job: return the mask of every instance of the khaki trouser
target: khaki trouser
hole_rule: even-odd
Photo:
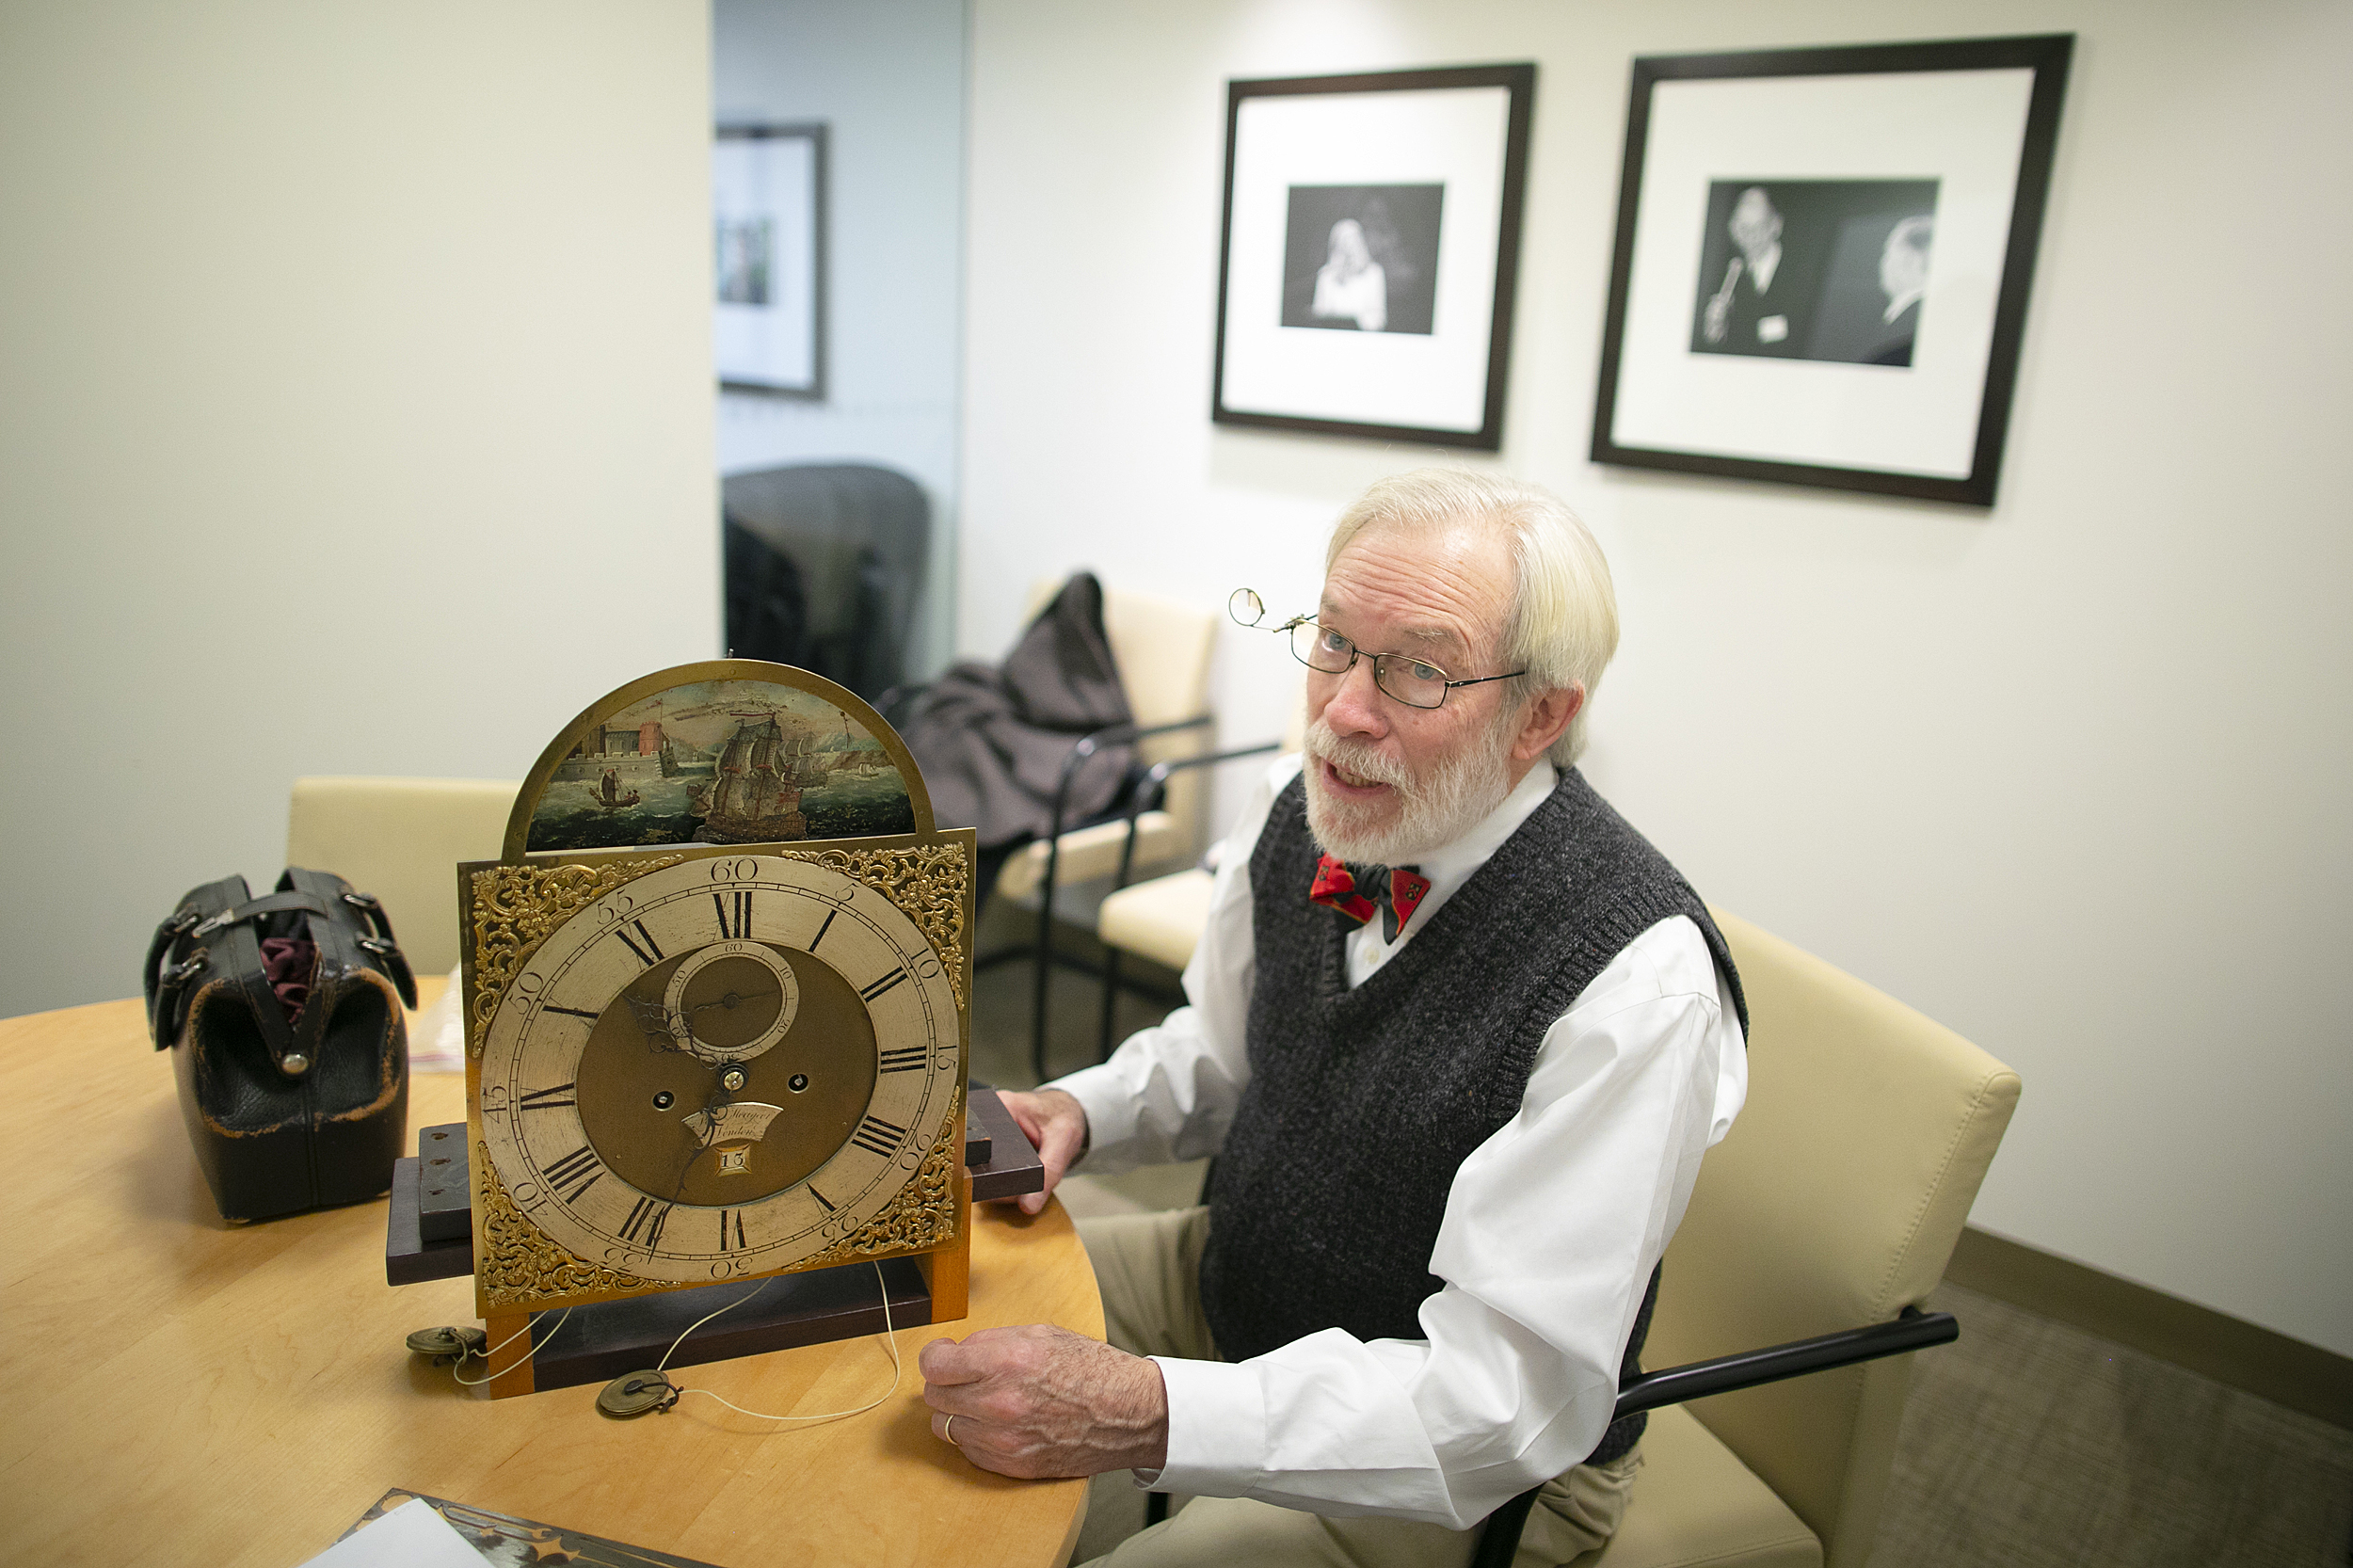
[[[1367,1517],[1328,1518],[1244,1498],[1195,1498],[1168,1520],[1130,1538],[1089,1568],[1272,1568],[1308,1563],[1322,1568],[1462,1568],[1475,1550],[1480,1530],[1454,1531],[1431,1524]],[[1083,1221],[1079,1227],[1096,1272],[1110,1343],[1135,1353],[1214,1360],[1216,1353],[1198,1293],[1199,1266],[1209,1229],[1208,1208],[1197,1208]],[[1641,1455],[1639,1448],[1606,1466],[1579,1466],[1545,1486],[1524,1529],[1514,1568],[1552,1568],[1604,1544],[1619,1525]]]

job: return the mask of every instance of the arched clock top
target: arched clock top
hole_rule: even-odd
[[[935,814],[920,772],[901,738],[872,706],[846,688],[805,670],[761,661],[716,660],[680,665],[632,680],[589,705],[556,735],[526,776],[509,816],[500,858],[514,865],[532,853],[631,849],[658,844],[767,844],[935,832]]]

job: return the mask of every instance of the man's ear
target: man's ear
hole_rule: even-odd
[[[1525,708],[1519,728],[1515,734],[1511,753],[1515,762],[1531,763],[1545,753],[1557,742],[1584,705],[1586,691],[1581,682],[1562,688],[1550,688],[1537,694]]]

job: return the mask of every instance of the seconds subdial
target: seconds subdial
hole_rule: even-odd
[[[672,975],[664,991],[664,1009],[679,1047],[713,1064],[747,1062],[773,1048],[790,1030],[799,1010],[799,987],[791,965],[775,949],[760,941],[739,939],[710,944],[685,956]]]

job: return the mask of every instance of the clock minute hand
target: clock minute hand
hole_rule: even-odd
[[[697,1013],[716,1007],[723,1007],[731,1010],[740,1005],[778,996],[780,992],[773,990],[741,993],[731,990],[719,999],[712,1001],[696,1005],[685,1010],[689,1013]]]

